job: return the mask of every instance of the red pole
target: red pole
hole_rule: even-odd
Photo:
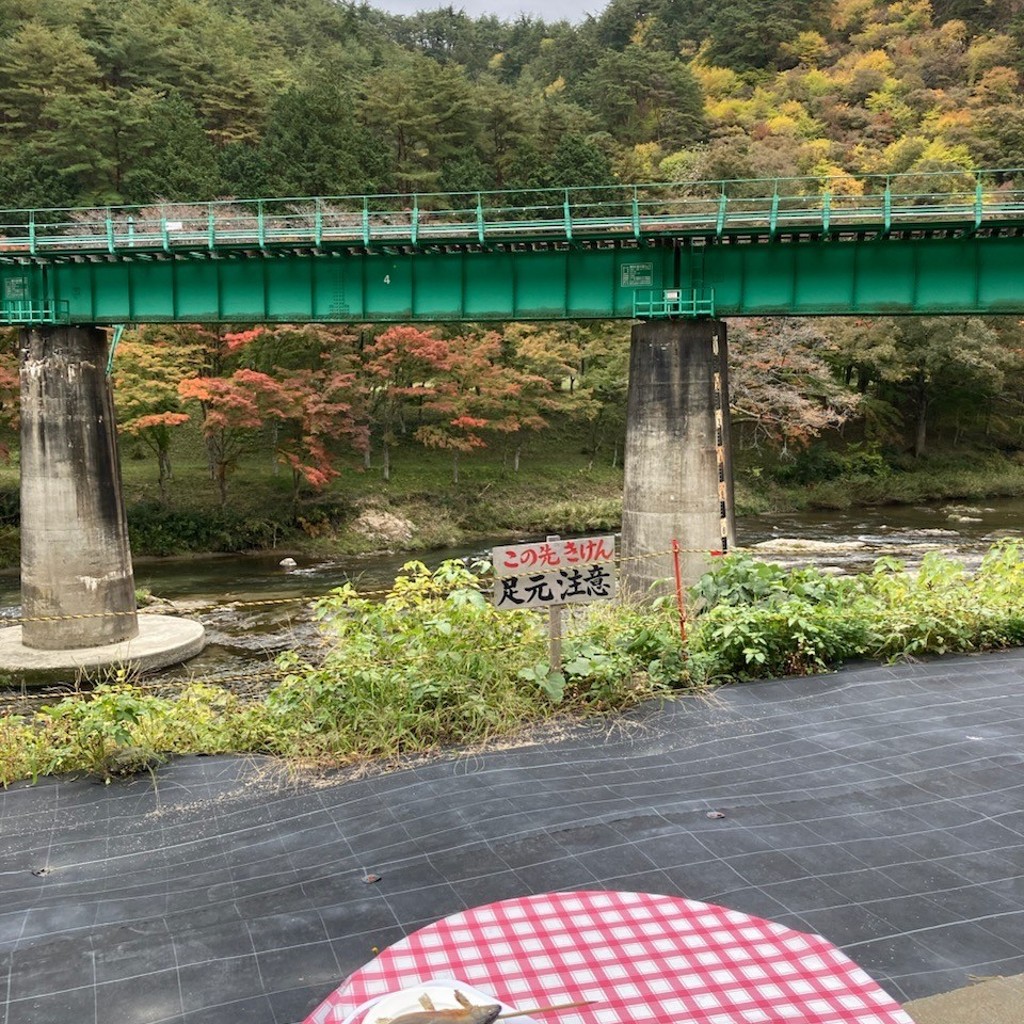
[[[680,549],[678,540],[673,539],[672,546],[676,589],[677,603],[679,614],[681,639],[684,645],[687,639],[685,606],[680,563]]]

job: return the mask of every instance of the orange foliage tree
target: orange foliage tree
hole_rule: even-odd
[[[287,419],[297,414],[293,396],[269,375],[248,369],[240,369],[225,377],[195,377],[184,380],[179,384],[179,394],[184,401],[198,401],[203,411],[202,429],[206,439],[212,474],[218,488],[221,504],[226,504],[229,477],[236,467],[248,432],[258,429],[270,418]]]
[[[113,376],[114,392],[120,429],[126,434],[137,438],[155,454],[158,465],[158,484],[161,496],[165,498],[167,482],[174,477],[170,454],[172,430],[188,421],[178,389],[180,382],[191,375],[204,347],[194,337],[193,328],[168,325],[156,325],[127,333],[118,346]]]
[[[293,498],[297,498],[303,483],[320,490],[338,475],[333,442],[343,440],[359,450],[366,445],[366,428],[358,420],[355,409],[355,372],[337,369],[330,348],[324,348],[316,328],[301,329],[287,326],[227,332],[220,338],[221,350],[217,363],[222,367],[230,362],[259,362],[265,369],[242,366],[232,371],[187,378],[178,385],[181,399],[199,402],[203,416],[202,427],[222,504],[227,501],[228,481],[249,436],[255,431],[271,428],[275,457],[292,472]]]
[[[515,452],[517,469],[522,435],[547,426],[542,412],[557,405],[551,381],[510,364],[504,356],[502,336],[493,331],[480,336],[470,333],[447,339],[447,365],[438,376],[425,412],[433,419],[415,432],[416,439],[425,445],[450,451],[453,459],[453,481],[458,484],[460,455],[486,446],[486,433],[520,439]]]
[[[383,460],[382,476],[385,481],[390,480],[392,450],[402,437],[410,432],[410,420],[426,405],[436,398],[439,379],[447,373],[450,363],[448,343],[440,339],[435,332],[407,326],[395,326],[384,331],[364,347],[361,374],[370,420],[371,434],[379,438]]]

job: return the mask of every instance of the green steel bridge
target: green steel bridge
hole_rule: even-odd
[[[176,322],[365,322],[480,321],[754,315],[1024,313],[1024,171],[1001,171],[700,182],[509,192],[359,196],[168,204],[154,206],[0,211],[0,323],[11,325]]]

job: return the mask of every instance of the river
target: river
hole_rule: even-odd
[[[308,615],[308,601],[348,581],[361,591],[379,591],[388,586],[410,554],[389,554],[320,561],[302,560],[294,567],[281,567],[282,552],[275,555],[200,556],[136,561],[135,583],[171,604],[176,612],[200,619],[207,628],[210,645],[184,668],[168,670],[166,677],[222,678],[260,674],[280,651],[314,642],[316,634]],[[745,517],[737,522],[739,545],[760,548],[764,556],[785,564],[816,564],[847,572],[866,569],[881,555],[894,555],[914,566],[926,552],[939,549],[974,565],[992,542],[1002,536],[1024,536],[1024,498],[995,500],[969,505],[891,506],[835,512],[808,512]],[[20,611],[17,572],[0,576],[0,615],[16,616]],[[483,543],[470,547],[432,551],[419,557],[432,567],[444,559],[485,554],[491,545]]]

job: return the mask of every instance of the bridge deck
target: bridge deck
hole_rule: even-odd
[[[0,211],[0,321],[9,323],[162,320],[402,320],[632,316],[639,291],[650,292],[647,314],[687,313],[675,297],[663,303],[662,289],[694,296],[688,312],[759,312],[937,312],[941,291],[930,299],[927,277],[939,251],[920,242],[958,241],[941,256],[990,276],[978,240],[1022,239],[1013,252],[1024,244],[1024,171],[955,172],[881,177],[708,182],[464,194],[429,194],[242,200],[132,207]],[[841,243],[893,247],[896,258],[885,257],[886,274],[913,274],[902,294],[809,302],[796,296],[815,290],[816,263],[827,262],[831,272],[864,278],[865,258]],[[798,280],[774,271],[773,295],[764,296],[764,260],[721,252],[736,247],[760,249],[806,248],[805,257],[781,256]],[[168,262],[206,265],[199,277],[171,272],[74,272],[73,267]],[[1024,302],[1001,286],[996,297],[954,302],[949,310],[1008,311]],[[274,256],[274,270],[250,268],[245,282],[210,265],[219,261],[264,263]],[[340,259],[352,265],[327,274],[304,264]],[[563,299],[552,294],[550,273],[562,274]],[[570,252],[558,265],[533,253]],[[601,296],[592,293],[595,274],[608,282]],[[516,276],[514,294],[504,289],[503,275]],[[458,296],[451,290],[451,276],[463,279]],[[830,253],[821,259],[810,252],[822,246]],[[378,296],[377,279],[391,287]],[[838,262],[834,249],[850,249]],[[518,254],[514,268],[504,254]],[[742,297],[760,292],[755,304]]]
[[[960,180],[950,189],[950,174],[868,177],[851,185],[851,179],[774,179],[461,194],[447,193],[226,201],[133,207],[0,211],[0,260],[26,254],[38,260],[94,254],[133,256],[170,251],[228,251],[267,247],[485,245],[504,241],[565,242],[652,236],[727,240],[741,237],[795,235],[832,236],[913,231],[1014,231],[1024,228],[1024,192],[999,172],[954,175]],[[831,191],[835,186],[866,189],[860,194]]]

